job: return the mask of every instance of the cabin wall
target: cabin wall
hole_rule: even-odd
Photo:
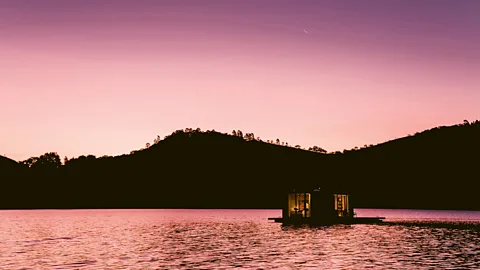
[[[282,217],[284,218],[288,218],[289,216],[289,195],[288,193],[285,199],[284,204],[282,211]]]
[[[316,190],[311,193],[305,193],[301,192],[295,193],[289,193],[286,197],[285,203],[282,212],[282,217],[287,218],[292,218],[296,217],[303,218],[311,218],[317,221],[328,221],[345,217],[353,217],[353,209],[350,200],[350,196],[344,193],[333,193],[327,190]]]
[[[317,191],[313,193],[312,199],[311,214],[313,219],[320,221],[325,220],[329,220],[335,217],[336,213],[334,209],[334,199],[332,194],[327,192]]]

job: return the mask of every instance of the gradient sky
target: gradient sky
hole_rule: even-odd
[[[251,132],[265,140],[278,138],[291,144],[306,147],[317,145],[331,151],[378,143],[441,125],[449,125],[480,118],[480,1],[403,0],[399,1],[283,1],[279,0],[235,1],[150,1],[0,0],[0,153],[19,161],[54,150],[62,156],[75,157],[83,154],[118,155],[139,149],[159,135],[163,137],[175,130],[188,127],[230,132],[234,129]]]

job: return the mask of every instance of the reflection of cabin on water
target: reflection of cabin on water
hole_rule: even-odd
[[[324,224],[335,224],[340,223],[344,224],[355,223],[366,223],[379,222],[382,218],[358,218],[356,217],[351,203],[349,194],[343,191],[323,188],[319,188],[307,193],[307,190],[298,191],[294,191],[288,194],[288,198],[283,208],[282,214],[282,218],[269,218],[273,221],[287,223],[301,223]]]

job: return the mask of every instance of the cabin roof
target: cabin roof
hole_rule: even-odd
[[[297,188],[293,189],[288,193],[310,193],[318,191],[327,193],[336,194],[349,194],[349,193],[345,188],[335,187],[324,187],[318,186],[320,187],[312,188]]]

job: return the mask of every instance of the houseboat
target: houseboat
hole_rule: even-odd
[[[351,203],[349,194],[344,191],[325,188],[317,188],[312,191],[306,190],[295,190],[289,193],[282,211],[282,217],[268,219],[285,224],[304,224],[319,225],[342,224],[358,224],[381,223],[385,217],[357,217]]]

